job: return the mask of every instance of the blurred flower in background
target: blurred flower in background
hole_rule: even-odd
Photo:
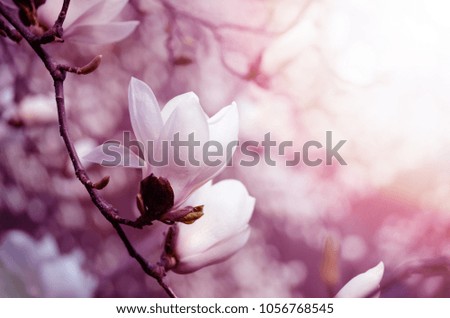
[[[254,140],[260,144],[253,148],[261,160],[253,167],[235,165],[225,168],[217,179],[239,179],[256,200],[248,243],[237,253],[225,261],[187,275],[168,274],[169,285],[182,297],[333,297],[344,284],[381,261],[385,264],[381,286],[389,282],[379,297],[449,297],[450,219],[449,113],[450,47],[446,39],[450,27],[446,14],[449,6],[442,1],[406,0],[372,2],[368,0],[320,1],[227,1],[212,5],[209,1],[131,0],[121,13],[121,21],[140,21],[135,31],[122,41],[101,48],[102,66],[95,72],[84,77],[68,75],[65,91],[69,108],[70,131],[76,141],[94,140],[97,145],[108,139],[120,139],[123,131],[131,131],[126,90],[131,75],[141,79],[151,87],[161,104],[184,92],[195,91],[209,117],[234,100],[239,108],[239,141]],[[50,235],[56,238],[61,251],[81,250],[86,256],[86,265],[99,283],[94,296],[111,297],[165,296],[152,279],[145,278],[101,215],[93,207],[85,191],[67,167],[67,157],[55,122],[48,120],[38,124],[11,125],[11,114],[20,116],[22,107],[34,96],[50,96],[53,89],[43,68],[30,51],[2,38],[0,44],[0,209],[0,232],[3,237],[12,229],[17,228],[36,237]],[[110,184],[102,191],[124,217],[136,217],[135,198],[142,175],[139,170],[113,169],[92,165],[88,171],[93,180],[99,180],[106,174],[111,176]],[[348,165],[285,166],[306,141],[315,140],[325,144],[325,131],[333,131],[333,140],[347,140],[340,153]],[[166,227],[156,224],[150,231],[130,231],[130,237],[140,251],[151,259],[159,257]],[[293,141],[281,155],[272,148],[275,167],[264,163],[265,150],[261,142],[268,131],[276,142]],[[86,64],[87,46],[77,50],[62,50],[57,57],[81,65]],[[332,255],[332,279],[320,274],[325,255]],[[83,22],[92,22],[90,12],[83,4],[78,7]],[[312,159],[324,156],[325,148],[310,153]],[[238,149],[232,162],[237,162],[246,155]],[[410,276],[400,275],[412,266],[415,274]],[[331,236],[333,243],[332,254],[325,246]],[[105,0],[89,4],[102,6]],[[115,20],[112,13],[105,24]],[[91,41],[101,33],[94,32]]]
[[[51,235],[47,235],[38,241],[21,231],[10,231],[4,235],[0,248],[0,291],[2,297],[92,297],[97,285],[97,280],[91,275],[83,270],[81,266],[85,260],[82,250],[73,251],[69,254],[65,255],[60,254],[55,240]]]

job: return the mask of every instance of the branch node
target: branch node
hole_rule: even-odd
[[[2,19],[0,19],[0,36],[7,37],[13,41],[17,43],[18,43],[22,40],[22,36],[21,35],[18,31],[7,26],[4,20]]]

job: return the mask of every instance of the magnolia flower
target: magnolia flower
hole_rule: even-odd
[[[244,185],[236,180],[223,180],[213,185],[209,182],[193,193],[185,204],[194,205],[204,204],[204,216],[192,224],[177,223],[168,234],[166,240],[166,252],[165,259],[168,264],[168,268],[179,274],[191,273],[201,268],[226,260],[244,246],[250,236],[250,229],[248,223],[254,210],[255,199],[249,195]]]
[[[120,41],[132,33],[138,25],[139,21],[113,21],[127,4],[128,0],[78,0],[71,2],[63,25],[64,29],[64,40],[89,44],[106,44]],[[41,23],[48,27],[52,26],[56,20],[62,7],[63,0],[47,0],[43,5],[38,8],[38,18]]]
[[[191,193],[218,174],[225,166],[234,149],[229,147],[238,138],[238,111],[235,103],[225,107],[212,117],[208,117],[203,110],[196,95],[192,92],[179,95],[168,102],[161,110],[151,89],[142,81],[132,78],[129,85],[129,109],[132,127],[137,140],[142,144],[143,158],[139,157],[127,148],[121,145],[105,144],[94,149],[91,153],[84,157],[85,160],[106,165],[128,166],[134,168],[142,168],[144,178],[151,176],[167,179],[160,182],[166,187],[168,181],[173,192],[172,210],[178,209],[186,200]],[[222,154],[214,156],[215,165],[206,164],[203,151],[207,142],[215,142],[216,146],[222,148]],[[190,151],[185,147],[178,147],[169,142],[176,140],[185,142],[190,139],[199,144]],[[111,162],[111,149],[121,156],[120,162]],[[155,163],[165,159],[165,163]]]
[[[41,240],[37,241],[24,232],[15,230],[9,232],[4,238],[0,246],[0,275],[2,282],[11,282],[6,286],[0,286],[0,292],[6,294],[1,296],[8,296],[39,297],[91,297],[97,286],[97,281],[89,274],[84,271],[81,266],[84,259],[83,254],[79,251],[75,251],[70,254],[64,255],[60,255],[55,239],[50,235],[44,236]]]
[[[365,272],[360,274],[353,278],[337,293],[335,297],[340,298],[360,298],[368,296],[372,292],[378,288],[384,273],[384,263],[380,262],[379,264]]]

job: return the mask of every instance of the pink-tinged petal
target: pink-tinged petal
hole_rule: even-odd
[[[160,155],[165,152],[168,159],[168,165],[154,167],[154,173],[158,176],[166,177],[170,182],[174,191],[176,200],[175,206],[181,204],[194,189],[191,189],[189,185],[196,176],[199,175],[204,167],[202,155],[203,144],[209,139],[209,130],[205,115],[198,101],[189,94],[183,94],[184,102],[180,101],[173,111],[162,128],[160,137],[156,147],[156,153]],[[164,151],[162,145],[164,141],[169,142],[173,141],[177,139],[182,142],[186,142],[192,133],[192,140],[200,144],[191,148],[191,158],[198,161],[194,163],[189,157],[189,149],[185,146],[169,146],[168,151]]]
[[[101,165],[110,167],[114,167],[121,166],[119,167],[140,168],[144,168],[146,164],[145,161],[138,156],[129,149],[117,143],[107,142],[102,145],[95,148],[81,159],[90,162],[97,163]]]
[[[64,0],[48,0],[45,4],[40,7],[37,12],[39,21],[43,23],[49,27],[52,26],[57,18],[60,11],[62,7],[63,1]],[[66,17],[64,24],[64,27],[68,27],[71,23],[74,20],[70,21],[69,14],[67,14]]]
[[[216,114],[208,120],[209,130],[209,139],[210,145],[208,148],[211,152],[215,152],[220,146],[223,154],[216,156],[211,156],[207,159],[211,162],[204,162],[206,163],[200,174],[193,180],[191,185],[195,188],[197,184],[201,185],[207,180],[214,178],[217,175],[224,169],[229,160],[231,160],[237,145],[239,128],[239,116],[236,103],[233,102],[232,104],[222,109]],[[214,162],[221,163],[217,165],[211,163]]]
[[[128,2],[128,0],[102,0],[98,1],[85,0],[81,0],[80,3],[87,2],[90,4],[88,5],[84,4],[86,10],[75,19],[73,24],[83,25],[81,24],[104,24],[109,22],[116,18],[126,5]],[[70,12],[71,6],[69,10]]]
[[[238,233],[242,232],[248,228],[248,223],[254,210],[255,199],[248,194],[247,190],[243,184],[236,180],[223,180],[212,186],[208,183],[194,192],[190,198],[186,201],[186,205],[204,205],[203,211],[204,215],[193,224],[179,224],[179,230],[176,245],[176,252],[179,259],[184,259],[189,256],[203,253],[222,241],[226,241]]]
[[[192,205],[196,205],[198,201],[199,202],[204,200],[203,199],[211,195],[212,191],[213,184],[212,180],[210,180],[207,182],[192,193],[186,203],[187,205],[191,204]]]
[[[77,24],[67,29],[64,35],[64,39],[79,43],[99,45],[108,44],[122,40],[131,34],[136,28],[140,21],[125,21],[123,22],[112,22],[104,24],[87,24],[79,25]]]
[[[193,107],[189,105],[200,105],[199,99],[197,95],[196,94],[192,92],[188,92],[177,96],[168,101],[161,111],[161,115],[164,123],[166,123],[168,119],[175,109],[180,106],[183,107]]]
[[[81,159],[81,161],[82,165],[86,167],[90,165],[92,163],[86,161],[82,159],[85,155],[89,154],[97,145],[97,144],[93,139],[89,138],[84,138],[77,140],[74,144],[74,146],[76,150],[78,155]],[[71,161],[69,159],[68,161],[69,167],[73,166],[72,165]]]
[[[201,253],[188,256],[179,260],[179,262],[173,271],[179,274],[187,274],[198,270],[206,266],[212,265],[224,261],[235,254],[237,252],[246,244],[250,235],[250,228],[246,228],[241,232],[225,240],[221,241],[207,250]]]
[[[138,140],[144,144],[144,155],[146,159],[149,141],[156,141],[158,138],[163,124],[162,122],[160,108],[155,96],[149,86],[143,82],[133,77],[130,82],[128,95],[129,105],[129,110],[132,127],[135,135]]]
[[[193,134],[193,138],[196,142],[200,142],[200,146],[209,140],[209,128],[207,123],[207,119],[204,112],[197,99],[192,97],[196,94],[183,94],[185,102],[178,105],[173,111],[165,123],[161,133],[160,140],[174,140],[176,134],[179,136],[178,140],[187,141],[190,134]],[[201,155],[202,151],[201,147],[195,147],[195,155]],[[187,160],[187,151],[181,155],[186,155]]]
[[[231,141],[238,139],[239,123],[239,115],[236,103],[234,101],[232,104],[227,106],[223,108],[208,120],[208,123],[210,131],[210,140],[215,140],[221,142],[225,148]]]
[[[368,296],[372,292],[376,290],[379,286],[383,276],[384,272],[384,263],[380,262],[379,264],[374,267],[363,273],[358,275],[352,279],[336,294],[335,298],[360,298]]]

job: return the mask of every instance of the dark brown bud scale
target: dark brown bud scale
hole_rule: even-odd
[[[144,213],[145,217],[155,220],[159,219],[162,215],[170,211],[174,204],[174,193],[169,181],[165,178],[161,177],[158,178],[152,174],[151,175],[143,179],[140,184],[140,195],[143,205]]]

